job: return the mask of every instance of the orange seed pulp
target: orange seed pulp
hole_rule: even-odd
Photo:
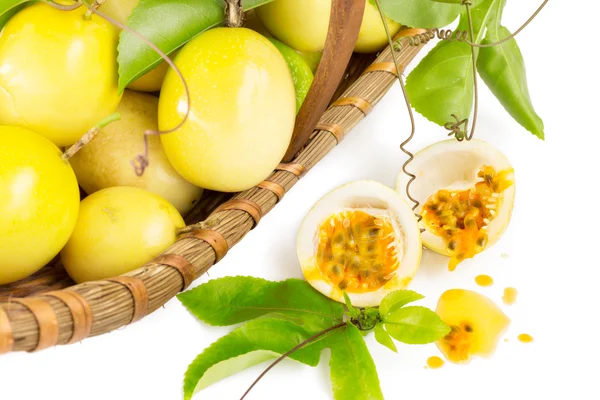
[[[472,188],[465,190],[441,190],[429,197],[423,208],[422,214],[424,222],[430,231],[444,239],[451,258],[449,264],[449,270],[454,270],[459,263],[467,258],[471,258],[485,249],[488,239],[486,229],[497,214],[502,200],[502,193],[514,183],[509,178],[513,173],[512,169],[498,172],[491,166],[482,166],[477,175],[480,180]]]
[[[353,293],[361,293],[374,291],[385,285],[393,276],[399,265],[399,259],[395,245],[396,237],[394,227],[388,218],[380,216],[375,216],[361,210],[353,210],[340,212],[332,215],[320,225],[317,235],[317,264],[324,278],[328,279],[331,284],[346,292]]]

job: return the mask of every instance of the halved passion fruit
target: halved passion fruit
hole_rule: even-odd
[[[453,139],[434,144],[416,153],[410,167],[417,177],[411,186],[411,195],[421,203],[416,212],[422,216],[421,226],[424,230],[422,239],[425,246],[438,253],[450,256],[449,269],[454,270],[458,263],[479,253],[499,240],[508,225],[512,212],[515,194],[514,171],[508,159],[500,152],[488,143],[478,140],[459,142]],[[401,172],[397,180],[397,191],[406,198],[405,188],[409,178]]]
[[[304,276],[311,285],[325,295],[337,301],[343,302],[343,292],[347,293],[353,305],[358,307],[377,306],[386,294],[392,291],[405,288],[411,281],[419,266],[422,250],[422,245],[417,221],[409,205],[389,187],[373,181],[358,181],[343,186],[324,196],[311,210],[305,218],[298,233],[297,252]]]

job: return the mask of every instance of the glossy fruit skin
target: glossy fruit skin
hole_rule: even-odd
[[[144,145],[143,133],[148,129],[156,130],[158,126],[157,118],[158,98],[147,94],[126,90],[117,109],[121,116],[121,120],[109,124],[88,144],[70,160],[80,185],[88,195],[109,187],[122,186],[139,187],[161,196],[172,204],[183,214],[187,213],[200,198],[203,190],[191,184],[177,173],[168,160],[158,136],[149,136],[149,165],[141,177],[136,175],[131,162],[137,155],[143,153]]]
[[[283,56],[286,61],[291,72],[296,94],[296,112],[298,113],[311,87],[314,77],[313,72],[302,56],[293,49],[281,42],[273,38],[268,39],[276,46]]]
[[[94,125],[111,114],[118,105],[120,97],[117,86],[117,30],[109,23],[97,16],[92,16],[90,20],[84,20],[85,6],[73,11],[61,11],[43,3],[37,3],[22,10],[7,23],[0,35],[0,123],[25,127],[45,136],[58,146],[68,146],[75,142]]]
[[[161,89],[164,79],[169,67],[170,66],[164,61],[155,68],[131,83],[127,87],[132,90],[140,91],[145,92],[153,92],[158,91]]]
[[[128,85],[128,88],[137,91],[150,92],[159,91],[162,85],[166,73],[168,69],[168,65],[166,62],[162,62],[155,68]],[[101,11],[118,22],[125,24],[135,8],[139,4],[139,0],[107,0],[102,6]]]
[[[297,50],[308,52],[318,52],[323,50],[328,30],[331,8],[331,0],[277,0],[257,8],[256,13],[262,23],[273,36]],[[387,37],[377,9],[371,2],[367,1],[361,27],[355,49],[358,53],[370,53],[378,51],[385,47],[387,43]],[[399,31],[401,25],[387,18],[387,22],[392,36]]]
[[[279,50],[267,39],[254,31],[244,28],[215,28],[200,35],[187,44],[177,55],[175,62],[186,79],[191,93],[191,113],[185,124],[175,132],[161,136],[163,145],[170,162],[184,178],[196,185],[208,189],[229,192],[243,191],[265,180],[281,160],[289,144],[294,126],[296,105],[295,90],[289,69]],[[159,105],[159,129],[165,130],[174,128],[184,117],[186,108],[185,94],[180,78],[170,69],[162,88]]]
[[[5,126],[0,126],[0,284],[10,283],[29,276],[41,268],[57,255],[69,238],[75,226],[79,208],[79,190],[75,175],[68,162],[61,160],[62,152],[52,143],[44,137],[24,128]]]
[[[158,196],[142,189],[130,187],[115,187],[102,190],[87,197],[81,202],[79,217],[71,238],[61,252],[61,259],[68,273],[77,283],[108,278],[134,270],[155,258],[176,241],[177,230],[185,225],[183,219],[174,207],[165,200]]]

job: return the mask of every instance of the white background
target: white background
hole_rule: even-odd
[[[460,265],[455,273],[447,272],[445,259],[426,250],[421,268],[411,288],[428,296],[421,304],[434,307],[440,294],[449,287],[475,289],[495,300],[512,319],[511,326],[492,360],[476,360],[467,366],[447,365],[439,370],[423,369],[428,356],[439,354],[435,345],[415,346],[400,345],[398,355],[377,344],[372,336],[366,339],[378,369],[385,399],[522,399],[535,398],[600,399],[599,299],[600,195],[600,139],[600,86],[597,38],[584,36],[593,33],[600,7],[591,0],[577,2],[554,0],[518,39],[526,60],[532,99],[546,126],[546,143],[538,140],[514,122],[484,87],[477,136],[495,145],[510,158],[517,172],[518,193],[512,223],[501,241],[486,252]],[[123,400],[127,399],[180,400],[183,373],[197,354],[231,329],[209,327],[197,322],[175,299],[142,321],[121,330],[74,345],[51,349],[35,354],[11,354],[0,357],[0,399],[5,400]],[[374,179],[393,186],[404,157],[398,148],[409,127],[399,88],[395,87],[339,147],[310,172],[263,221],[210,272],[212,278],[243,274],[278,280],[301,275],[295,252],[295,234],[304,215],[319,198],[341,184],[360,179]],[[301,399],[324,400],[332,398],[328,375],[327,354],[323,355],[320,367],[312,368],[285,360],[254,389],[249,399]],[[195,396],[199,399],[237,399],[266,365],[260,365],[215,385]],[[537,7],[538,0],[510,1],[506,10],[506,25],[513,30]],[[445,137],[445,131],[418,116],[418,134],[411,147],[414,151]],[[499,299],[505,286],[518,287],[520,294],[516,305],[506,308]],[[496,279],[492,288],[478,288],[472,279],[483,272]],[[535,342],[527,345],[517,342],[516,335],[525,332],[534,336]]]

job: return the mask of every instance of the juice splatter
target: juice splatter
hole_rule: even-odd
[[[487,275],[479,275],[475,277],[475,281],[477,284],[478,285],[484,287],[488,287],[493,285],[493,278]]]
[[[476,292],[459,289],[454,289],[445,292],[439,299],[436,310],[439,317],[451,327],[451,332],[436,343],[438,347],[447,360],[456,363],[465,363],[475,356],[490,357],[494,352],[498,342],[510,323],[510,319],[488,298]]]
[[[432,356],[427,359],[427,366],[431,369],[438,369],[442,367],[445,363],[441,358],[436,356]]]
[[[523,334],[518,335],[518,340],[522,343],[530,343],[534,340],[532,336],[528,334],[525,333]]]
[[[502,299],[505,305],[512,305],[516,302],[518,294],[518,293],[517,289],[510,287],[508,287],[504,289],[504,293]]]

